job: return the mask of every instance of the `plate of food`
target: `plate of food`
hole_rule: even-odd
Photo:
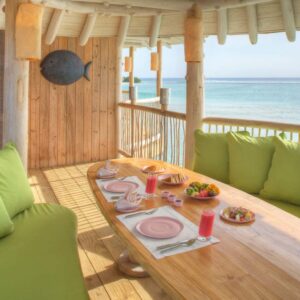
[[[159,165],[154,165],[155,164],[151,165],[148,165],[141,168],[142,172],[147,173],[157,174],[162,173],[166,170],[165,169],[163,166]]]
[[[158,181],[164,184],[169,185],[180,185],[184,183],[188,180],[188,176],[186,176],[180,173],[176,173],[178,174],[167,174],[159,175],[158,177]]]
[[[220,216],[223,220],[234,223],[241,224],[249,223],[255,221],[255,212],[254,214],[251,210],[241,207],[227,207],[220,212]]]
[[[193,182],[185,189],[185,193],[186,195],[196,199],[204,200],[208,199],[212,199],[219,195],[220,194],[220,190],[215,184],[211,184],[198,182]]]

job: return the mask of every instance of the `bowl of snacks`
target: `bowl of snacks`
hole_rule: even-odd
[[[162,173],[166,170],[165,169],[163,166],[159,165],[154,165],[154,164],[152,165],[144,166],[141,170],[143,171],[141,172],[148,173],[157,174]]]
[[[185,193],[186,195],[196,199],[200,199],[203,200],[210,199],[214,198],[220,194],[220,189],[214,184],[210,184],[198,182],[193,182],[185,189]]]
[[[251,210],[241,207],[227,207],[220,212],[220,217],[224,220],[232,223],[243,224],[253,222],[255,219],[255,215]]]
[[[180,173],[176,174],[167,174],[159,175],[158,177],[158,181],[161,183],[168,185],[180,185],[184,184],[188,179],[188,176],[186,176]]]

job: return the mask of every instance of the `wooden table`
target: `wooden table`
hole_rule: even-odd
[[[300,299],[300,219],[289,214],[257,198],[229,186],[188,170],[166,164],[164,165],[171,171],[181,171],[190,177],[190,181],[214,182],[220,187],[221,193],[218,199],[205,201],[201,201],[185,197],[183,193],[184,187],[172,187],[162,186],[157,190],[167,189],[185,199],[184,206],[176,210],[196,224],[198,224],[201,211],[208,207],[214,209],[217,214],[226,206],[243,206],[252,210],[256,213],[256,222],[250,225],[232,225],[224,222],[217,216],[214,228],[214,235],[222,241],[220,243],[200,249],[156,260],[126,228],[116,217],[118,213],[114,210],[113,204],[106,202],[95,182],[97,169],[104,163],[97,163],[88,170],[88,178],[91,186],[98,200],[99,207],[116,233],[126,244],[129,250],[137,260],[167,293],[177,299],[296,299]],[[145,181],[146,177],[140,170],[141,166],[153,163],[148,160],[126,159],[113,161],[120,166],[119,176],[135,175]],[[145,201],[145,209],[165,205],[167,203],[159,198],[154,201],[150,200]]]

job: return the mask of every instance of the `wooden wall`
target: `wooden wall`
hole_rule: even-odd
[[[86,64],[89,60],[93,61],[90,73],[91,81],[82,78],[74,84],[66,86],[55,85],[47,81],[40,73],[39,62],[33,62],[30,66],[30,86],[29,90],[30,104],[29,145],[29,168],[39,168],[102,160],[116,157],[115,123],[116,59],[116,38],[90,38],[85,47],[80,47],[77,38],[71,38],[59,37],[51,46],[43,45],[43,57],[50,52],[59,49],[67,49],[77,53]]]

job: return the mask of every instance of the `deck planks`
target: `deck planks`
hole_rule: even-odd
[[[96,201],[87,181],[86,174],[88,168],[91,164],[83,164],[79,165],[41,170],[30,170],[29,175],[29,180],[37,203],[58,203],[67,207],[73,210],[77,216],[78,222],[78,228],[79,256],[81,261],[82,269],[91,300],[104,299],[170,299],[166,294],[151,278],[135,279],[128,278],[118,271],[115,262],[119,255],[124,250],[124,246],[120,239],[115,235],[97,206]]]

